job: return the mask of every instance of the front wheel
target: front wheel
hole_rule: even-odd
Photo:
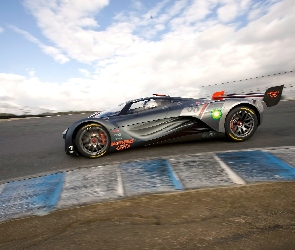
[[[233,109],[229,112],[226,118],[225,125],[225,131],[226,135],[230,140],[235,141],[244,141],[250,138],[255,132],[257,128],[258,124],[258,120],[256,115],[253,109],[246,107],[241,106]]]
[[[97,158],[103,156],[108,150],[110,146],[110,137],[107,131],[104,127],[99,124],[93,123],[89,124],[87,124],[83,126],[78,130],[75,141],[78,151],[84,156],[91,158]]]

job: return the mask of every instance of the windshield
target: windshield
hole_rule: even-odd
[[[92,117],[101,118],[111,116],[118,115],[123,108],[125,107],[126,103],[122,103],[118,105],[101,112],[97,112],[90,116],[88,117]]]

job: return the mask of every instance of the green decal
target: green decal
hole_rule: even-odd
[[[222,116],[222,111],[219,109],[215,109],[211,111],[211,115],[213,119],[217,120],[221,118]]]

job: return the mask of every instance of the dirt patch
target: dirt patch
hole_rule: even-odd
[[[253,185],[196,190],[166,194],[149,195],[93,205],[61,211],[57,211],[42,217],[33,217],[0,224],[0,249],[122,249],[272,249],[294,249],[295,243],[295,182],[284,182],[282,183],[268,183]]]

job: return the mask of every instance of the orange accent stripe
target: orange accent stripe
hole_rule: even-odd
[[[201,110],[200,109],[199,116],[201,116],[206,108],[209,104],[210,103],[205,103]]]

